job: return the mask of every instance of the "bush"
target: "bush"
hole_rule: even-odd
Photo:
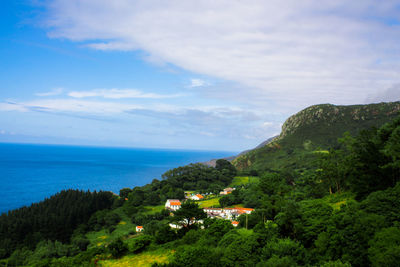
[[[114,241],[108,245],[108,250],[111,254],[113,257],[118,258],[122,256],[127,250],[127,247],[125,243],[119,238],[118,239]]]
[[[138,253],[142,251],[149,245],[150,245],[154,238],[148,235],[142,235],[137,237],[132,240],[129,241],[132,241],[128,244],[128,248],[130,252],[134,253]]]

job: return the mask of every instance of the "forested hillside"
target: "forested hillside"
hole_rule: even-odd
[[[236,170],[232,164],[225,160],[217,160],[215,168],[197,164],[176,168],[165,173],[162,178],[142,187],[121,189],[119,197],[106,193],[93,193],[74,191],[65,191],[43,202],[2,215],[0,219],[1,247],[1,264],[7,266],[206,266],[398,266],[400,249],[400,116],[377,128],[365,129],[357,132],[355,128],[342,136],[329,147],[307,149],[303,141],[292,141],[313,157],[306,156],[293,149],[298,156],[289,159],[276,157],[274,168],[253,168],[255,176],[247,176],[249,169]],[[203,211],[205,207],[252,210],[235,215],[229,220],[218,216],[210,217]],[[168,199],[182,203],[180,209],[165,209],[164,203]],[[280,139],[296,135],[296,130],[289,127]],[[277,151],[285,151],[284,142],[269,146]],[[204,199],[184,201],[201,193]],[[291,168],[277,168],[290,163]],[[258,152],[253,154],[256,160],[266,160],[257,158]],[[28,222],[35,222],[30,227]]]

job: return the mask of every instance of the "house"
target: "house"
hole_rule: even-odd
[[[232,193],[233,190],[234,192],[235,188],[232,188],[228,187],[230,188],[225,188],[224,190],[220,192],[220,195],[226,195]]]
[[[239,224],[239,222],[237,221],[232,221],[232,225],[235,227],[237,227]]]
[[[212,218],[214,218],[218,216],[221,217],[221,215],[223,211],[223,209],[219,208],[203,208],[203,210],[207,215],[207,217]]]
[[[175,211],[179,209],[181,207],[181,203],[180,200],[174,199],[168,199],[165,205],[165,208],[171,210]]]
[[[195,200],[200,200],[204,198],[201,194],[197,194],[190,197],[192,198],[190,199]]]
[[[136,232],[142,232],[144,230],[143,226],[136,226]]]

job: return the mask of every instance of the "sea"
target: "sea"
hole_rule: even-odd
[[[118,194],[120,189],[127,187],[131,188],[149,183],[154,179],[159,179],[167,170],[192,163],[203,162],[214,159],[235,155],[235,152],[161,149],[97,147],[50,145],[0,143],[0,214],[5,212],[43,200],[64,189],[98,190],[111,191]]]

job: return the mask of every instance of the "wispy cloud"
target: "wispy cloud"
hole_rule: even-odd
[[[62,88],[55,88],[51,90],[52,91],[37,93],[34,95],[38,96],[44,96],[42,97],[49,96],[53,96],[62,94],[64,91],[64,89]]]
[[[54,38],[67,38],[74,41],[83,41],[92,48],[104,50],[143,50],[156,61],[170,63],[187,70],[243,85],[237,86],[236,99],[250,103],[255,98],[260,102],[272,100],[282,106],[302,107],[309,104],[328,102],[347,104],[363,101],[368,96],[399,82],[400,60],[400,27],[391,21],[399,21],[400,11],[396,0],[379,1],[371,0],[350,2],[346,0],[328,1],[313,0],[299,1],[257,0],[249,2],[243,1],[164,1],[150,0],[146,1],[104,0],[89,1],[77,0],[54,0],[49,3],[47,24],[51,29],[48,35]]]
[[[106,115],[122,113],[126,111],[142,107],[138,105],[118,103],[111,102],[93,101],[89,101],[73,99],[63,99],[47,99],[35,100],[23,102],[9,102],[0,103],[0,110],[7,111],[18,111],[25,112],[29,111],[54,112],[52,113],[63,112],[77,113],[88,114],[104,114]]]
[[[211,84],[206,81],[201,79],[196,78],[198,79],[191,79],[190,81],[190,85],[189,83],[188,88],[191,88],[202,87],[210,85]]]
[[[79,98],[98,97],[110,99],[136,98],[146,98],[155,99],[170,98],[174,98],[182,95],[176,94],[165,95],[153,93],[145,93],[135,89],[113,89],[97,89],[86,91],[73,91],[68,93],[68,95],[75,98]]]
[[[117,121],[124,117],[132,123],[141,117],[138,121],[154,121],[162,124],[164,129],[185,135],[201,135],[207,137],[212,137],[258,139],[269,137],[269,132],[263,124],[263,116],[255,112],[249,111],[239,108],[219,106],[181,106],[162,104],[157,104],[138,105],[115,102],[95,101],[90,101],[78,99],[63,99],[42,99],[23,102],[6,102],[0,103],[0,111],[36,112],[56,115],[73,117],[94,120],[112,122]]]

